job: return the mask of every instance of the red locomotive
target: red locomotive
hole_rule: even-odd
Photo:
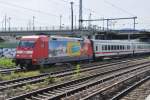
[[[34,65],[55,64],[53,63],[64,62],[77,61],[84,60],[88,60],[93,58],[93,52],[91,42],[89,39],[84,39],[84,40],[80,38],[61,37],[57,36],[48,36],[41,35],[37,36],[23,36],[20,40],[19,44],[17,47],[16,52],[16,56],[15,61],[17,66],[18,64],[22,67],[25,67],[29,69],[28,67],[30,67]]]

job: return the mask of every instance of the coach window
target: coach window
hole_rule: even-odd
[[[119,50],[119,45],[117,45],[117,50]]]
[[[98,46],[96,46],[96,51],[98,51]]]
[[[120,50],[122,50],[122,46],[120,44]]]
[[[111,50],[114,50],[114,45],[111,45]]]
[[[105,48],[103,44],[102,46],[102,50],[105,50]]]
[[[112,49],[111,48],[109,44],[108,46],[108,50]]]
[[[123,47],[122,45],[124,51],[125,47],[123,44]]]

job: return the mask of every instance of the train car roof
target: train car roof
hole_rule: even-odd
[[[41,37],[47,37],[44,35],[33,35],[29,36],[22,36],[22,39],[27,39],[25,38],[32,39],[37,39]]]
[[[113,42],[118,43],[143,43],[145,42],[141,42],[137,40],[99,40],[91,39],[95,42],[107,43],[105,42],[110,43],[115,43]]]
[[[80,41],[84,39],[81,38],[69,37],[56,36],[50,36],[51,39],[55,40],[59,39],[57,40],[65,40],[76,41]]]
[[[36,36],[31,35],[33,36],[22,36],[22,39],[27,38],[39,38],[39,36],[34,35]]]

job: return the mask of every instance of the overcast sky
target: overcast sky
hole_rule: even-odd
[[[74,2],[74,14],[76,17],[76,21],[78,20],[79,4],[79,0],[4,0],[0,0],[0,28],[5,25],[4,24],[5,14],[7,17],[7,26],[8,28],[9,18],[10,20],[10,26],[13,27],[26,27],[30,25],[31,27],[32,23],[33,16],[35,16],[35,25],[36,27],[43,26],[41,27],[50,26],[59,26],[60,20],[60,15],[62,15],[62,24],[65,26],[69,26],[71,22],[70,23],[71,18],[70,3],[72,1]],[[150,5],[149,7],[150,1],[148,0],[83,0],[83,19],[88,19],[91,12],[92,16],[92,19],[105,18],[131,17],[136,16],[138,17],[137,22],[138,24],[135,26],[139,29],[142,29],[147,28],[145,29],[150,29],[150,15],[149,11],[150,9]],[[115,21],[111,22],[110,27],[113,28],[133,28],[133,20],[122,20],[120,21]],[[96,24],[102,26],[103,22],[92,22],[92,25]],[[88,23],[84,23],[85,26]]]

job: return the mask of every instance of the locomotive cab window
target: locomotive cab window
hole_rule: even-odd
[[[23,40],[19,42],[19,47],[22,47],[33,48],[35,44],[35,41],[31,40]]]

